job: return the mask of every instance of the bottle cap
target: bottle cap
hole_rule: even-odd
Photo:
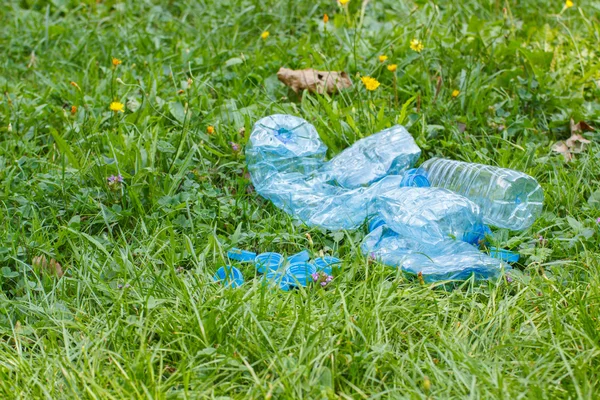
[[[214,281],[223,283],[229,287],[236,288],[240,286],[244,283],[244,279],[242,274],[240,270],[232,266],[228,265],[227,266],[219,268],[214,275],[213,278]]]
[[[248,251],[237,248],[231,248],[227,253],[228,259],[233,260],[241,262],[254,262],[255,259],[257,254],[253,252]]]
[[[312,274],[316,272],[317,268],[313,265],[309,263],[305,262],[299,262],[290,265],[285,272],[290,280],[290,285],[295,286],[299,286],[306,287],[312,280]]]
[[[300,262],[305,262],[309,260],[310,259],[310,255],[308,251],[304,250],[300,252],[290,256],[287,258],[287,262],[291,264],[293,263]]]
[[[462,240],[466,242],[474,245],[478,245],[482,241],[484,240],[486,235],[490,235],[492,232],[488,225],[482,224],[478,224],[473,227],[473,229],[464,233]]]
[[[264,273],[270,270],[276,270],[280,268],[283,263],[284,259],[283,255],[275,252],[266,252],[260,254],[256,256],[255,260],[255,264],[256,268],[259,273]]]
[[[520,254],[516,252],[511,251],[494,247],[490,247],[490,256],[501,260],[509,263],[513,263],[518,262],[520,258]]]
[[[264,276],[263,280],[263,284],[264,284],[270,287],[278,288],[285,291],[290,291],[290,282],[289,278],[285,272],[281,271],[268,271]]]
[[[430,187],[430,183],[424,170],[417,168],[413,168],[415,169],[410,169],[404,172],[403,177],[401,184],[402,187]]]
[[[317,270],[325,273],[328,275],[332,275],[332,271],[334,267],[341,267],[341,261],[339,258],[331,256],[325,256],[315,259],[313,263]]]

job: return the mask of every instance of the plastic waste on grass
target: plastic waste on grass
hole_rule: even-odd
[[[297,262],[305,262],[310,260],[310,255],[308,251],[304,250],[300,252],[290,256],[287,258],[287,262],[290,264]]]
[[[318,272],[323,272],[328,275],[332,275],[333,268],[337,268],[341,265],[341,261],[339,258],[331,256],[323,256],[325,257],[320,257],[314,260],[313,264]]]
[[[354,188],[369,184],[389,175],[398,175],[411,166],[417,161],[421,153],[413,138],[403,126],[397,125],[359,140],[334,157],[324,166],[323,171],[329,180],[342,187],[349,188]]]
[[[271,270],[266,273],[263,278],[263,282],[270,287],[278,288],[285,291],[289,291],[291,282],[289,276],[283,271],[275,271]]]
[[[390,228],[401,236],[413,238],[421,242],[433,244],[448,239],[456,239],[476,244],[484,236],[485,228],[483,224],[479,207],[464,197],[444,189],[408,187],[394,190],[378,197],[375,204],[380,217]]]
[[[360,151],[348,149],[341,157],[327,163],[324,159],[327,149],[313,126],[301,118],[279,114],[263,118],[255,124],[246,151],[249,171],[257,193],[270,200],[278,207],[295,216],[309,226],[318,226],[332,230],[357,228],[363,223],[369,214],[370,205],[374,198],[384,191],[401,186],[424,185],[424,177],[416,178],[414,171],[408,175],[384,175],[393,172],[399,174],[418,158],[420,151],[412,138],[404,128],[398,126],[362,139]],[[358,186],[380,179],[367,188]],[[390,147],[390,142],[403,145]],[[351,175],[352,179],[344,177],[346,173]],[[337,170],[343,166],[344,174]]]
[[[465,279],[474,274],[477,279],[490,279],[498,276],[503,267],[510,270],[510,267],[503,264],[501,260],[489,256],[481,252],[474,246],[463,241],[447,239],[439,241],[434,244],[422,242],[414,238],[400,235],[385,225],[380,225],[367,235],[361,245],[362,252],[372,258],[387,265],[398,267],[410,273],[415,274],[421,273],[426,282],[432,282],[442,280],[454,280]]]
[[[442,188],[422,188],[430,185],[423,173],[436,179],[432,186],[441,185],[442,180],[428,168],[407,170],[418,158],[420,151],[406,130],[399,126],[371,135],[345,150],[329,162],[325,161],[326,146],[322,143],[315,128],[305,120],[287,115],[272,115],[258,121],[254,126],[246,151],[248,167],[257,193],[308,225],[334,230],[357,228],[370,218],[383,221],[389,231],[394,233],[394,238],[384,242],[397,247],[393,253],[378,245],[375,253],[391,265],[400,265],[407,270],[431,275],[430,279],[460,278],[473,273],[480,277],[493,277],[502,267],[503,263],[480,252],[468,243],[478,243],[490,229],[483,222],[489,222],[504,227],[493,217],[502,214],[491,210],[497,203],[485,201],[486,197],[496,199],[490,191],[483,191],[482,177],[475,179],[481,190],[463,192],[474,201]],[[525,202],[535,208],[538,195],[534,195]],[[521,201],[521,195],[516,195],[512,205]],[[513,221],[508,224],[516,230],[519,225]],[[372,247],[366,244],[364,248],[367,253]],[[485,194],[472,197],[475,192]]]
[[[240,270],[230,265],[224,267],[220,267],[213,276],[213,280],[219,282],[224,283],[226,286],[234,288],[241,286],[244,282],[243,276]]]
[[[264,273],[270,271],[275,271],[279,269],[283,265],[284,261],[284,257],[280,254],[275,252],[266,252],[260,254],[256,256],[255,261],[255,267],[259,273]]]
[[[484,221],[490,225],[515,230],[522,230],[528,228],[541,213],[543,204],[543,190],[534,178],[521,172],[509,169],[437,158],[433,158],[422,164],[420,168],[426,172],[431,186],[449,189],[468,198],[481,207]]]
[[[317,270],[315,266],[307,262],[298,262],[287,266],[286,273],[290,281],[290,284],[294,286],[299,286],[306,287],[312,280],[312,274],[316,272]]]
[[[228,259],[233,260],[241,262],[254,262],[257,254],[253,252],[248,251],[237,248],[231,248],[227,253]]]

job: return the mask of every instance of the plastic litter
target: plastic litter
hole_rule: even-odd
[[[266,252],[258,255],[255,259],[255,264],[256,268],[259,273],[264,273],[270,271],[276,271],[282,266],[284,262],[284,258],[281,254],[273,252]]]
[[[226,286],[234,288],[241,286],[244,282],[243,276],[240,270],[230,265],[224,267],[220,267],[213,276],[213,280],[219,282],[224,283]]]
[[[308,251],[304,250],[300,252],[288,257],[287,260],[288,263],[291,264],[298,262],[305,262],[310,260],[310,255]]]
[[[544,196],[543,191],[539,184],[533,177],[514,170],[484,165],[437,158],[432,158],[421,165],[421,170],[425,171],[432,186],[446,188],[466,197],[481,207],[484,222],[498,227],[516,230],[522,230],[531,226],[537,217],[541,214]]]
[[[289,278],[291,285],[296,286],[306,287],[309,283],[313,281],[312,274],[318,270],[314,265],[307,262],[298,262],[293,264],[292,264],[286,269],[286,273]]]
[[[256,253],[244,250],[237,248],[231,248],[227,253],[228,259],[233,260],[241,262],[254,262],[257,255]]]
[[[263,280],[269,287],[273,287],[278,288],[284,291],[290,291],[290,280],[287,274],[283,271],[269,271],[264,275]]]
[[[395,126],[360,140],[327,163],[325,157],[327,150],[314,127],[303,119],[288,115],[272,115],[256,122],[246,149],[248,166],[256,192],[308,225],[334,230],[356,229],[368,220],[372,231],[363,241],[362,250],[385,263],[413,273],[421,272],[426,280],[463,279],[473,274],[480,279],[495,277],[504,268],[511,268],[499,259],[490,257],[471,244],[479,244],[490,231],[486,223],[520,230],[531,224],[539,212],[543,195],[534,179],[516,171],[466,165],[452,169],[432,168],[437,165],[433,160],[417,169],[410,169],[418,159],[420,150],[408,132],[402,126]],[[508,221],[501,221],[504,215]]]
[[[317,272],[323,272],[331,276],[333,272],[333,268],[337,268],[341,265],[341,261],[339,258],[330,256],[323,256],[325,257],[320,257],[314,260],[313,264],[316,268]]]

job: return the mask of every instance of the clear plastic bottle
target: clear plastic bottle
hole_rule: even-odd
[[[441,187],[463,195],[481,207],[484,222],[494,226],[516,230],[522,230],[531,226],[535,220],[541,213],[543,205],[543,190],[534,178],[521,172],[509,169],[437,158],[433,158],[421,165],[420,169],[425,171],[432,187]]]
[[[416,239],[424,243],[434,244],[444,240],[455,239],[471,243],[476,243],[484,237],[486,229],[482,221],[480,210],[478,206],[466,198],[445,189],[435,188],[404,187],[395,189],[377,197],[374,203],[379,216],[389,228],[402,236]]]
[[[438,242],[434,245],[422,242],[417,238],[411,238],[400,235],[385,225],[380,225],[365,237],[361,245],[363,254],[384,264],[394,267],[398,267],[407,272],[414,274],[421,273],[425,282],[432,282],[442,280],[457,280],[466,279],[473,275],[478,279],[491,279],[497,277],[503,269],[508,270],[510,266],[481,252],[474,246],[463,241],[453,240],[445,240]]]
[[[322,171],[332,183],[345,188],[355,188],[369,184],[388,175],[397,175],[413,165],[418,159],[421,153],[413,138],[403,126],[397,125],[359,140],[331,159],[324,167]]]

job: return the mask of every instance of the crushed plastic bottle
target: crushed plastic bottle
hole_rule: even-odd
[[[422,272],[426,280],[447,279],[460,279],[474,273],[478,278],[489,278],[497,275],[504,265],[502,260],[490,257],[470,244],[478,244],[490,231],[484,222],[519,230],[534,220],[541,206],[541,190],[533,178],[513,171],[509,174],[498,169],[471,166],[449,169],[437,168],[434,161],[426,163],[418,169],[411,169],[420,154],[420,150],[404,127],[396,126],[362,139],[329,161],[324,161],[327,150],[313,125],[302,119],[287,115],[273,115],[257,121],[253,129],[246,150],[248,168],[257,193],[306,224],[332,230],[356,229],[369,220],[373,230],[365,239],[362,248],[387,264],[397,266],[414,273]],[[376,238],[375,232],[384,226],[389,235]],[[461,179],[470,179],[470,185],[461,185]]]
[[[483,238],[485,229],[482,221],[479,207],[464,197],[444,189],[409,187],[400,188],[377,197],[376,207],[380,216],[391,229],[400,235],[417,239],[422,242],[434,244],[447,239],[456,239],[471,243],[475,243]]]
[[[432,187],[446,188],[464,196],[480,206],[483,212],[483,218],[486,223],[499,227],[515,230],[522,230],[531,226],[537,217],[541,214],[544,195],[541,187],[533,177],[515,170],[484,165],[437,158],[433,158],[422,164],[420,168],[425,171]]]
[[[400,235],[385,225],[380,225],[367,235],[361,245],[362,252],[372,258],[384,264],[395,267],[399,267],[404,271],[414,274],[422,273],[424,281],[429,282],[444,280],[458,280],[465,279],[474,274],[477,279],[488,279],[497,277],[503,269],[511,269],[500,260],[489,256],[481,252],[474,246],[463,241],[446,239],[435,244],[424,243],[413,238]]]
[[[404,127],[397,125],[380,132],[359,140],[333,158],[324,166],[323,171],[331,181],[342,187],[349,188],[354,188],[369,184],[389,175],[399,175],[417,161],[421,153],[413,138]],[[382,143],[387,144],[382,147]]]
[[[372,200],[379,194],[401,186],[414,186],[427,184],[426,178],[412,171],[403,176],[402,171],[415,162],[420,152],[407,130],[398,126],[373,135],[360,141],[361,151],[356,152],[349,147],[342,158],[336,158],[328,163],[324,159],[327,148],[320,139],[314,127],[303,119],[287,115],[276,114],[262,119],[255,124],[246,149],[248,167],[256,192],[270,200],[278,207],[310,226],[317,226],[332,230],[356,228],[363,224],[370,212]],[[370,157],[378,165],[374,172],[370,172],[367,161]],[[389,145],[388,140],[403,145],[395,148]],[[374,180],[378,180],[368,187],[360,186]],[[343,179],[345,173],[351,174],[353,179]],[[356,164],[351,158],[352,153],[357,155]],[[341,185],[356,187],[351,190]],[[398,175],[384,175],[393,172]],[[341,167],[345,172],[338,171]]]

